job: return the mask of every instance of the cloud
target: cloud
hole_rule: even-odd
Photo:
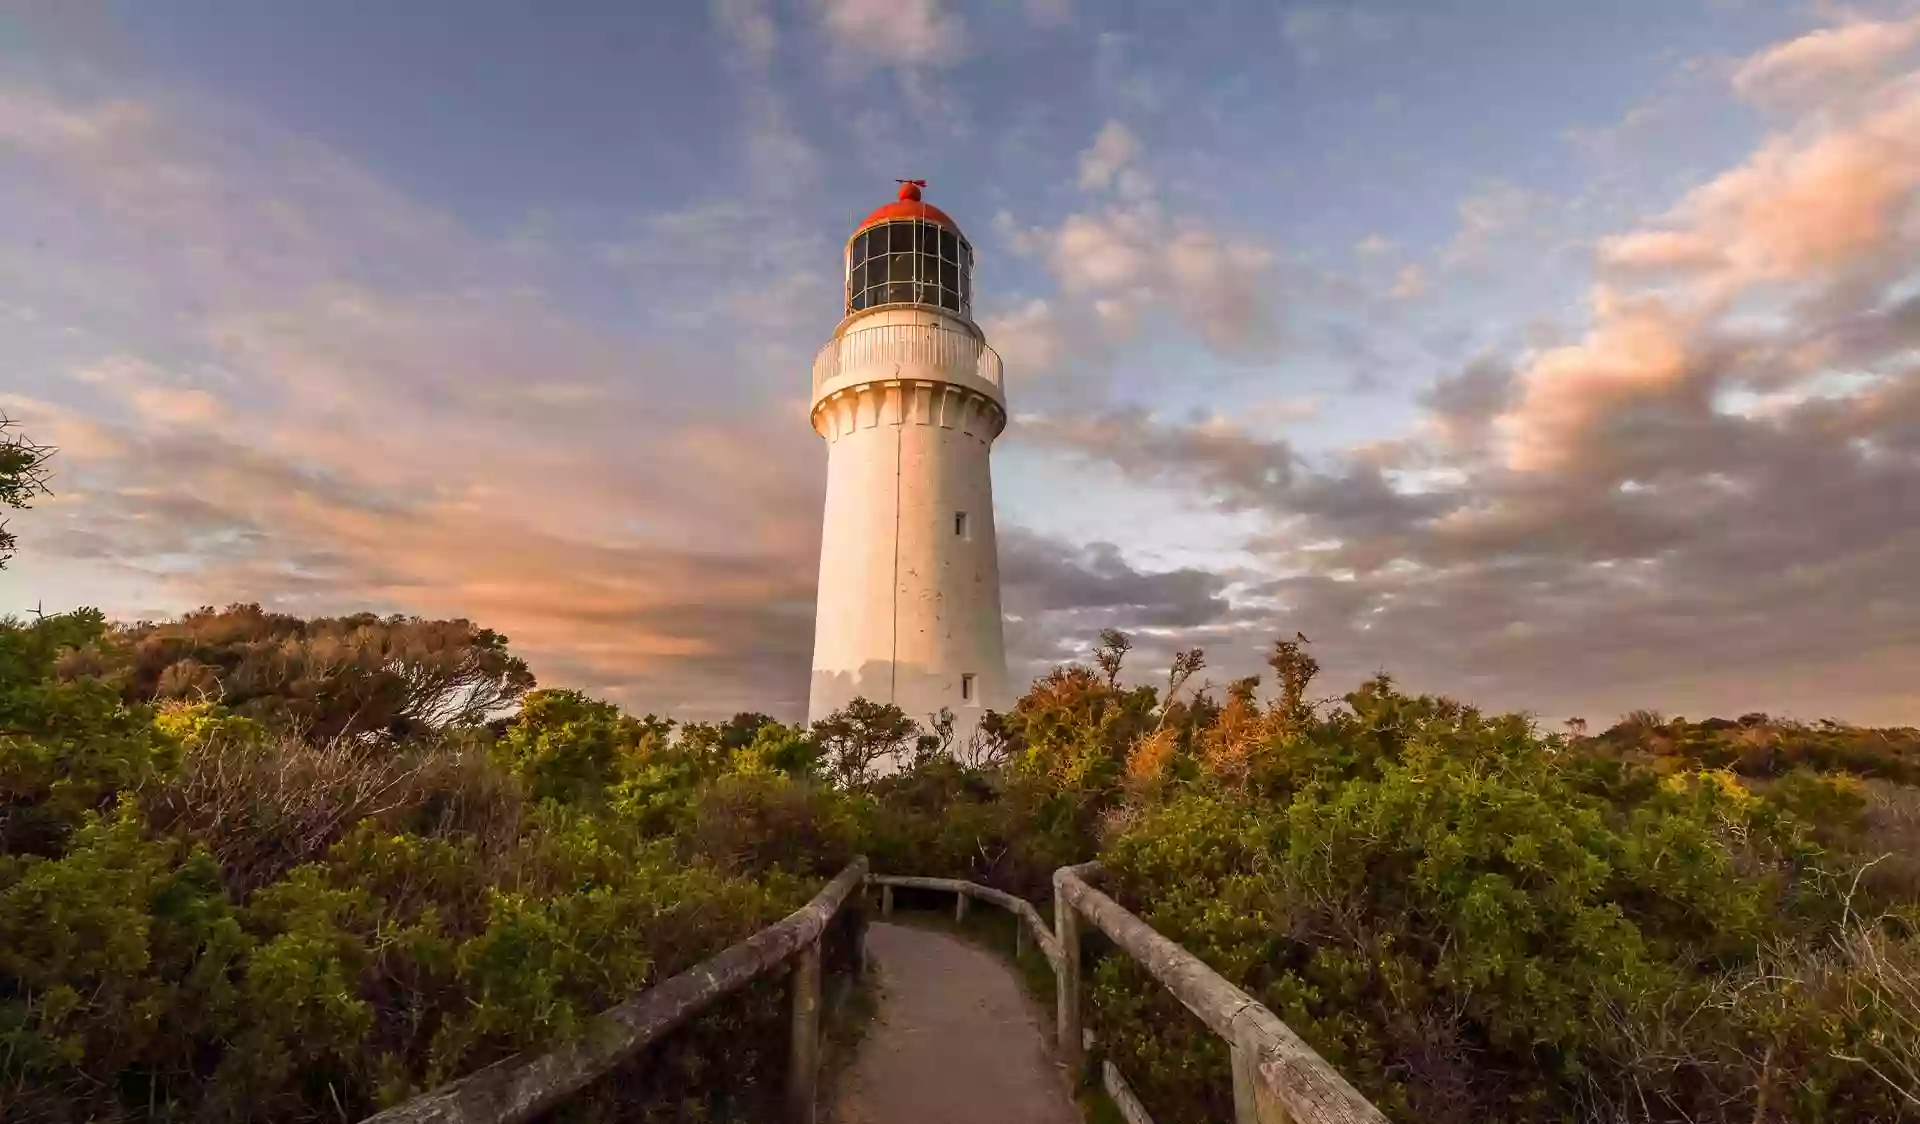
[[[1218,638],[1231,646],[1298,628],[1313,636],[1334,680],[1384,667],[1412,685],[1489,703],[1604,715],[1651,702],[1671,710],[1735,712],[1755,707],[1912,723],[1919,702],[1901,678],[1920,656],[1920,601],[1909,576],[1920,564],[1920,299],[1911,290],[1911,263],[1920,257],[1913,148],[1920,140],[1916,78],[1896,76],[1853,84],[1766,136],[1749,156],[1685,194],[1667,211],[1600,242],[1584,332],[1482,356],[1429,384],[1407,437],[1312,455],[1213,415],[1174,419],[1123,409],[1022,419],[1021,439],[1113,469],[1132,482],[1176,491],[1260,525],[1244,546],[1254,562],[1229,585]],[[1462,208],[1461,256],[1539,224],[1526,193],[1498,187]],[[1252,657],[1237,647],[1210,653],[1221,668]]]
[[[1417,264],[1408,264],[1399,271],[1389,294],[1394,300],[1407,301],[1416,299],[1426,293],[1426,275],[1422,267]]]
[[[1261,353],[1270,349],[1277,336],[1270,297],[1263,282],[1274,262],[1273,254],[1264,248],[1221,239],[1209,231],[1190,229],[1177,233],[1165,253],[1165,264],[1173,295],[1199,329],[1200,337],[1211,347],[1223,353]]]
[[[1552,469],[1574,461],[1590,441],[1609,438],[1598,422],[1631,403],[1645,403],[1651,410],[1687,388],[1705,369],[1693,349],[1696,329],[1657,298],[1630,299],[1604,286],[1594,295],[1594,327],[1580,343],[1545,351],[1521,373],[1519,401],[1498,421],[1507,438],[1509,467],[1522,472]]]
[[[60,496],[20,516],[35,555],[129,577],[145,605],[252,596],[303,612],[371,608],[470,615],[509,633],[545,676],[691,716],[803,706],[822,458],[793,378],[818,340],[804,307],[832,307],[832,251],[749,195],[554,233],[543,256],[493,243],[335,154],[219,105],[63,96],[19,83],[0,90],[0,153],[10,173],[0,252],[10,302],[62,310],[77,332],[41,386],[11,387],[0,403],[62,449]],[[1797,709],[1882,721],[1916,719],[1910,669],[1920,660],[1920,297],[1914,294],[1916,83],[1880,33],[1762,52],[1734,71],[1737,91],[1765,106],[1767,135],[1749,154],[1590,245],[1597,273],[1568,330],[1448,344],[1444,369],[1409,367],[1368,322],[1340,342],[1426,381],[1400,434],[1328,447],[1380,423],[1274,382],[1196,413],[1153,413],[1103,401],[1085,379],[1036,378],[1008,440],[1176,497],[1177,528],[1142,530],[1178,561],[1162,573],[1120,547],[1003,530],[1003,574],[1015,671],[1082,654],[1101,626],[1142,630],[1142,667],[1176,644],[1205,643],[1221,676],[1254,670],[1270,637],[1307,631],[1335,687],[1384,666],[1412,685],[1488,703],[1568,711]],[[1164,328],[1245,360],[1278,353],[1287,266],[1143,172],[1154,165],[1134,134],[1114,123],[1089,140],[1061,211],[1043,224],[996,223],[1007,243],[1054,279],[982,319],[1017,376],[1086,372]],[[747,149],[784,177],[823,168],[771,77],[795,42],[771,5],[723,0],[713,10],[747,85]],[[1493,181],[1460,202],[1458,235],[1413,285],[1558,235],[1558,211],[1525,187]],[[924,77],[961,58],[971,41],[950,5],[893,5],[850,60]],[[577,269],[617,278],[624,319],[593,320],[546,294],[583,292]],[[1320,59],[1383,35],[1322,13],[1295,28]],[[821,2],[810,9],[841,44],[828,14],[880,10]],[[1402,267],[1371,237],[1354,252]],[[30,233],[60,250],[29,254]],[[1356,308],[1384,317],[1377,292]]]
[[[1007,312],[987,317],[981,322],[983,329],[1009,370],[1024,378],[1041,378],[1062,372],[1074,356],[1078,334],[1072,331],[1055,304],[1043,298],[1035,298]]]
[[[1079,185],[1081,189],[1091,191],[1103,190],[1115,184],[1116,179],[1126,173],[1136,173],[1132,166],[1140,151],[1140,143],[1133,133],[1118,121],[1108,121],[1102,128],[1091,147],[1081,154],[1079,165]],[[1123,193],[1137,195],[1144,187],[1134,181],[1122,181]],[[1130,193],[1127,189],[1130,184],[1134,187]]]
[[[1747,161],[1692,191],[1653,226],[1601,241],[1598,252],[1603,265],[1632,270],[1655,269],[1689,274],[1723,292],[1764,282],[1792,284],[1820,280],[1851,270],[1899,271],[1917,244],[1913,223],[1916,188],[1920,188],[1920,73],[1867,94],[1858,115],[1772,136]]]
[[[74,365],[59,404],[19,394],[8,400],[60,449],[60,495],[33,511],[35,554],[111,569],[153,601],[185,606],[242,597],[311,613],[371,609],[471,616],[508,633],[541,673],[600,688],[632,703],[710,715],[748,704],[798,714],[804,697],[822,456],[800,408],[749,383],[765,370],[800,369],[813,340],[766,338],[762,326],[727,339],[742,357],[771,346],[795,351],[791,365],[700,360],[665,341],[643,347],[575,317],[546,299],[524,253],[478,241],[332,154],[233,113],[186,103],[63,100],[33,88],[8,88],[0,99],[0,146],[15,171],[10,221],[39,231],[64,251],[61,271],[3,267],[28,300],[57,305],[77,325],[104,325],[112,347]],[[725,220],[682,214],[641,223],[656,250]],[[651,259],[610,254],[578,260],[643,275]]]
[[[1722,249],[1709,237],[1695,232],[1672,230],[1642,230],[1603,238],[1596,249],[1601,265],[1617,270],[1651,273],[1695,270],[1724,263],[1726,259]]]
[[[944,9],[941,0],[819,0],[822,24],[837,51],[844,56],[895,67],[924,67],[949,65],[964,54],[967,43],[967,31],[962,17]]]
[[[1541,235],[1548,201],[1541,194],[1507,182],[1495,181],[1483,185],[1462,199],[1457,206],[1458,231],[1443,253],[1442,262],[1450,269],[1484,264],[1492,250],[1498,245],[1519,237]]]
[[[1039,675],[1049,666],[1066,660],[1085,659],[1102,629],[1122,625],[1137,634],[1158,633],[1174,646],[1184,637],[1228,619],[1234,611],[1226,594],[1228,579],[1195,567],[1156,572],[1137,569],[1110,543],[1071,544],[1021,528],[1008,527],[999,536],[1004,609],[1008,615],[1009,662],[1018,677]]]
[[[60,496],[26,514],[36,555],[111,571],[148,606],[250,598],[296,612],[378,610],[471,616],[507,633],[548,681],[590,686],[633,706],[700,718],[751,706],[797,718],[804,706],[823,457],[797,406],[760,382],[799,363],[712,363],[710,343],[680,351],[667,331],[645,348],[578,318],[549,300],[531,269],[571,255],[490,246],[324,150],[299,143],[258,122],[161,103],[66,103],[36,92],[13,101],[6,145],[25,155],[20,222],[49,222],[83,280],[120,279],[115,247],[173,290],[163,302],[146,290],[128,303],[167,311],[72,373],[77,405],[12,394],[5,404],[62,448]],[[1015,660],[1053,659],[1112,620],[1202,626],[1221,612],[1223,579],[1196,569],[1158,575],[1132,567],[1111,547],[1050,543],[1009,532],[1007,592],[1017,614]],[[752,201],[723,198],[639,218],[618,234],[599,233],[579,260],[641,286],[684,277],[740,232]],[[1037,298],[988,321],[997,342],[1035,372],[1073,362],[1090,308]],[[722,255],[808,287],[812,277],[791,272],[814,248],[762,223]],[[1201,235],[1168,252],[1177,283],[1201,292],[1221,282],[1222,250]],[[764,317],[726,340],[741,355],[811,346],[812,323],[766,329]],[[728,307],[704,288],[694,338]],[[155,215],[169,219],[167,239],[137,237]],[[730,10],[751,40],[755,9]],[[88,294],[121,299],[110,284],[86,284]]]
[[[472,617],[509,634],[542,672],[565,659],[575,682],[588,682],[637,704],[716,714],[758,699],[791,713],[803,705],[812,587],[803,549],[781,556],[745,538],[734,550],[703,550],[667,541],[592,533],[576,523],[565,536],[519,516],[528,495],[474,480],[451,467],[438,487],[372,489],[354,468],[239,441],[215,429],[182,434],[132,427],[119,430],[114,454],[69,457],[70,485],[40,513],[40,549],[73,557],[98,556],[202,598],[255,599],[297,611],[332,612],[361,607]],[[195,557],[192,572],[168,576],[166,558]],[[646,514],[630,494],[628,505],[603,508],[608,517]],[[540,483],[561,490],[579,481],[555,477]]]
[[[150,363],[135,356],[116,356],[75,372],[75,377],[81,382],[104,387],[120,398],[144,421],[159,426],[201,426],[215,421],[223,412],[219,400],[205,390],[170,379]]]
[[[1482,357],[1436,380],[1421,393],[1419,400],[1425,411],[1424,421],[1450,458],[1469,459],[1481,451],[1495,419],[1510,406],[1515,388],[1514,374],[1510,366],[1493,357]]]
[[[1920,16],[1900,21],[1855,21],[1821,29],[1768,48],[1743,61],[1733,73],[1733,85],[1740,94],[1753,102],[1776,107],[1825,103],[1849,95],[1878,80],[1920,48]]]
[[[1068,217],[1052,238],[1049,265],[1069,294],[1093,292],[1119,293],[1142,290],[1157,280],[1154,273],[1165,228],[1159,216],[1151,210],[1114,208],[1103,215],[1075,214]]]
[[[1288,441],[1257,436],[1219,416],[1180,422],[1163,421],[1144,409],[1130,408],[1093,415],[1032,415],[1018,418],[1018,440],[1071,453],[1089,461],[1113,464],[1136,481],[1173,486],[1202,493],[1224,510],[1284,509],[1302,464]]]
[[[1176,314],[1178,322],[1219,353],[1244,357],[1270,354],[1280,340],[1272,277],[1276,256],[1262,245],[1221,237],[1200,222],[1169,217],[1136,165],[1140,152],[1138,139],[1122,126],[1110,121],[1080,159],[1079,186],[1099,196],[1111,189],[1120,198],[1098,209],[1069,214],[1056,229],[1018,228],[1008,216],[996,221],[1016,253],[1042,255],[1066,298],[1083,303],[1113,334],[1130,335],[1150,311],[1165,307]]]
[[[1325,398],[1317,394],[1266,399],[1237,407],[1234,412],[1238,419],[1251,426],[1284,427],[1320,417],[1326,406]]]

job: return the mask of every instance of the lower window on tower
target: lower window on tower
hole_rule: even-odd
[[[974,702],[976,693],[975,682],[975,675],[971,673],[964,673],[961,677],[961,690],[962,700],[966,702]]]

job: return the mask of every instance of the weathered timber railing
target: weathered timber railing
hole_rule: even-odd
[[[580,1037],[541,1055],[516,1055],[366,1119],[362,1124],[520,1124],[552,1109],[723,998],[790,965],[790,1062],[785,1093],[788,1118],[801,1124],[813,1122],[820,1055],[821,937],[852,899],[856,963],[865,963],[856,891],[867,877],[867,859],[858,856],[801,909],[690,969],[594,1017]]]
[[[1083,1071],[1085,1041],[1081,1032],[1081,977],[1079,919],[1084,916],[1227,1042],[1231,1053],[1236,1124],[1386,1124],[1386,1118],[1333,1068],[1266,1007],[1093,886],[1100,870],[1098,862],[1058,869],[1054,875],[1057,939],[1063,953],[1057,976],[1059,1050],[1073,1072]],[[1129,1107],[1145,1118],[1137,1099]],[[1105,1068],[1118,1080],[1110,1062]]]
[[[890,917],[893,910],[893,889],[897,887],[955,894],[955,922],[964,921],[969,899],[988,901],[1013,914],[1019,923],[1016,927],[1016,956],[1022,950],[1029,936],[1047,959],[1058,968],[1061,952],[1053,933],[1032,904],[1014,895],[986,886],[962,880],[911,876],[869,875],[866,882],[881,887],[881,916]]]
[[[962,880],[871,874],[867,883],[882,887],[881,916],[891,916],[893,887],[955,893],[955,921],[964,920],[968,899],[986,900],[1015,914],[1022,924],[1016,927],[1016,954],[1028,932],[1054,968],[1056,984],[1056,1027],[1059,1054],[1077,1080],[1086,1080],[1086,1050],[1092,1041],[1082,1024],[1081,917],[1092,923],[1226,1041],[1231,1053],[1236,1124],[1387,1124],[1386,1118],[1306,1043],[1260,1003],[1090,884],[1099,877],[1099,863],[1057,869],[1054,875],[1055,926],[1050,932],[1033,905],[1011,894]],[[1101,1086],[1128,1124],[1153,1124],[1146,1109],[1112,1061],[1102,1061]]]

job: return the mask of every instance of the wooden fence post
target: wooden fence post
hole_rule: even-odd
[[[891,885],[882,885],[881,914],[883,919],[891,918],[893,911],[893,889]]]
[[[790,1063],[787,1092],[788,1118],[795,1124],[813,1124],[820,1053],[821,959],[821,942],[817,939],[805,946],[795,955],[790,976]]]
[[[1071,1080],[1077,1086],[1085,1080],[1085,1049],[1082,1034],[1080,997],[1081,983],[1081,947],[1078,918],[1056,875],[1055,896],[1055,935],[1060,947],[1060,960],[1056,970],[1057,1024],[1058,1048]]]
[[[1244,1035],[1229,1043],[1230,1051],[1236,1124],[1292,1124],[1292,1118],[1270,1093],[1258,1070],[1260,1059],[1259,1047]]]
[[[965,892],[958,892],[956,896],[954,919],[956,924],[963,923],[966,917],[968,909],[969,897]]]

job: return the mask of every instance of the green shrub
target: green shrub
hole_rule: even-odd
[[[1811,1121],[1842,1106],[1891,1112],[1895,1101],[1858,1066],[1834,1061],[1870,1035],[1787,983],[1768,965],[1809,954],[1847,931],[1828,855],[1804,816],[1860,808],[1843,786],[1804,779],[1761,799],[1726,772],[1673,773],[1651,789],[1621,784],[1610,801],[1580,760],[1513,717],[1489,718],[1444,700],[1404,698],[1378,682],[1348,697],[1348,710],[1271,741],[1254,780],[1226,793],[1198,788],[1141,812],[1106,852],[1118,886],[1150,923],[1260,998],[1391,1114],[1411,1120],[1555,1120],[1627,1112],[1644,1096],[1664,1120],[1753,1117],[1755,1090],[1772,1083],[1771,1110]],[[1207,1033],[1151,995],[1154,985],[1126,966],[1105,962],[1094,972],[1096,1022],[1150,1101],[1181,1115],[1218,1111],[1223,1061]],[[1786,1093],[1785,1057],[1802,1059],[1798,1092]]]
[[[171,768],[180,752],[177,740],[155,724],[150,708],[126,705],[112,685],[91,677],[68,681],[57,678],[56,667],[63,652],[95,642],[107,633],[103,617],[91,610],[40,618],[30,624],[0,618],[0,854],[53,854],[86,813],[106,808],[118,792],[140,785]]]
[[[566,1040],[598,1013],[782,917],[858,852],[882,871],[970,878],[1044,903],[1056,867],[1102,856],[1119,895],[1156,927],[1267,1004],[1396,1120],[1448,1122],[1902,1120],[1920,1095],[1920,791],[1914,733],[1786,723],[1761,715],[1694,723],[1642,711],[1596,738],[1543,737],[1526,719],[1402,692],[1380,675],[1330,705],[1309,701],[1317,665],[1301,638],[1274,646],[1272,698],[1243,678],[1220,699],[1186,688],[1205,661],[1183,651],[1162,688],[1121,683],[1126,637],[1105,635],[1092,663],[1049,672],[959,760],[894,707],[863,701],[804,730],[752,712],[718,724],[635,717],[574,690],[535,690],[499,637],[465,624],[356,617],[311,623],[241,607],[168,625],[113,630],[94,612],[0,623],[0,1110],[8,1120],[352,1120],[506,1056]],[[749,1118],[771,1111],[785,1057],[782,985],[771,978],[720,1004],[568,1107],[565,1120]],[[1094,956],[1089,1023],[1161,1119],[1226,1118],[1232,1101],[1224,1047],[1126,957]],[[446,696],[458,682],[522,704],[512,717],[482,715]],[[836,930],[827,956],[843,966],[853,953]],[[414,674],[424,694],[395,693]]]

